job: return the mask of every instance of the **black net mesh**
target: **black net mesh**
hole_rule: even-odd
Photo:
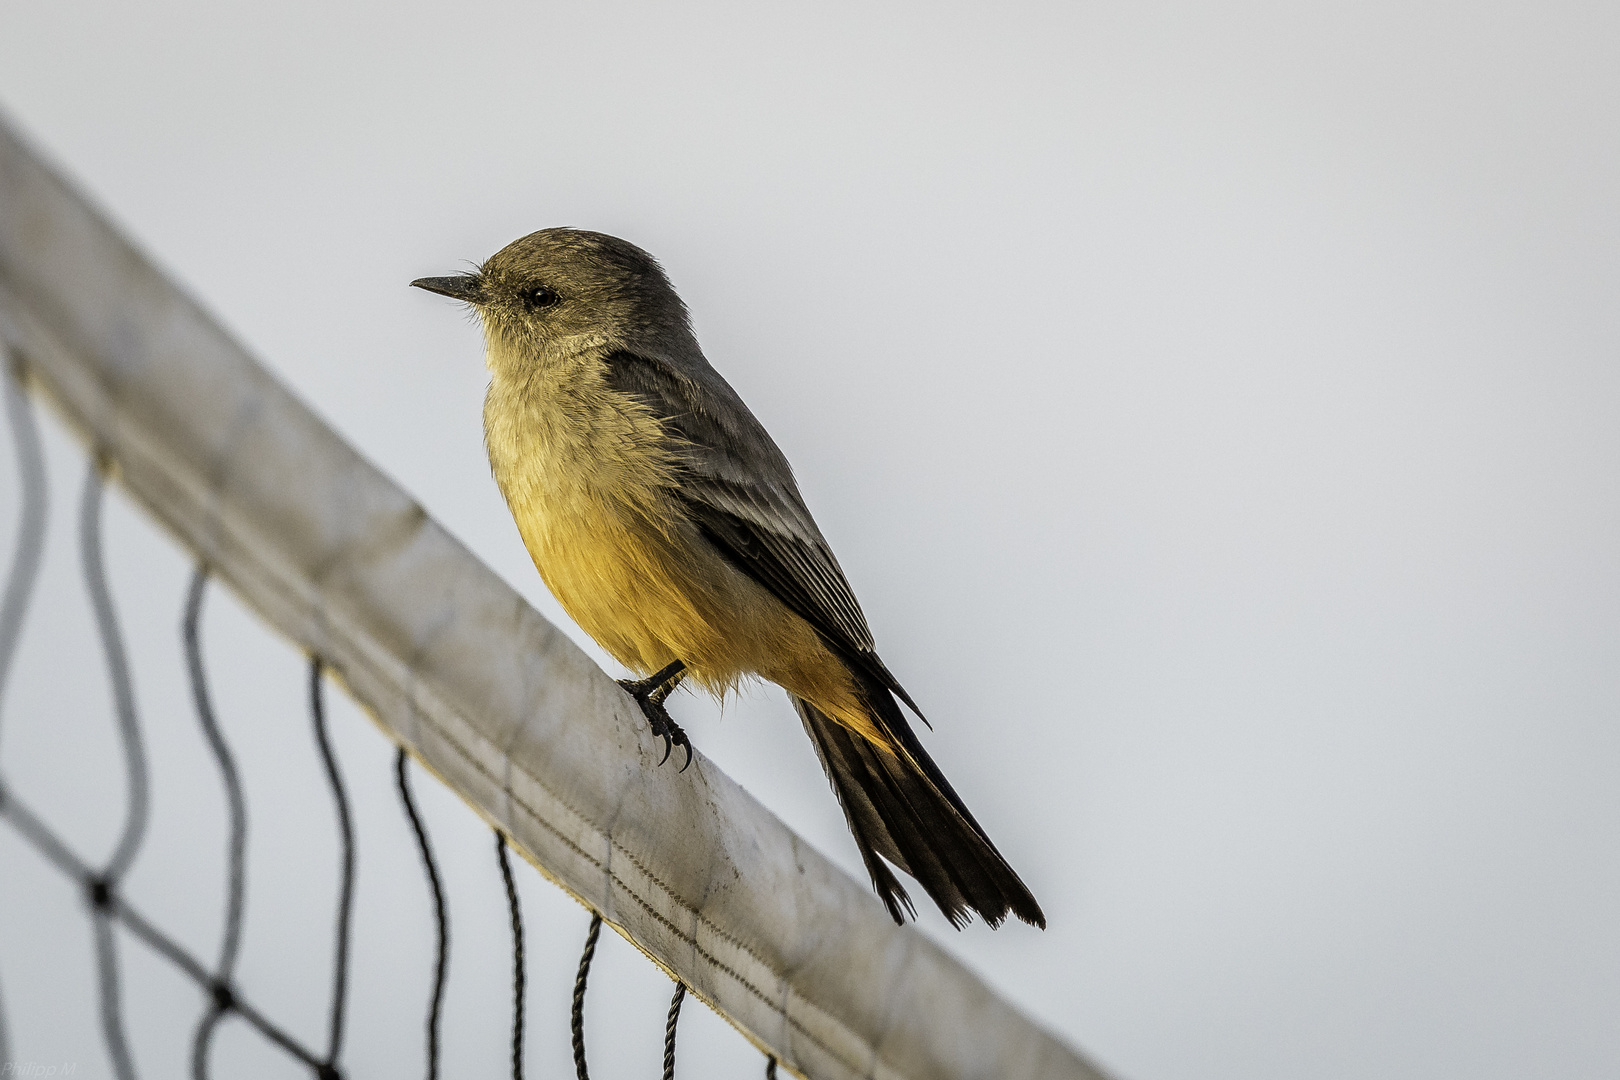
[[[193,1078],[210,1077],[213,1044],[224,1020],[235,1018],[317,1078],[345,1077],[344,1045],[348,1009],[358,836],[350,797],[328,727],[325,668],[319,655],[308,660],[307,703],[313,740],[324,770],[340,842],[330,953],[329,1005],[324,1039],[312,1042],[256,1004],[252,988],[239,980],[246,903],[249,808],[241,768],[220,723],[208,675],[202,632],[210,576],[206,565],[197,565],[179,602],[183,660],[199,736],[214,767],[225,805],[224,904],[217,950],[205,958],[163,928],[161,917],[138,907],[125,892],[126,879],[140,857],[152,815],[152,782],[131,675],[131,661],[108,580],[102,520],[106,482],[115,464],[93,453],[81,490],[77,521],[80,570],[90,603],[113,704],[113,726],[123,763],[125,798],[113,851],[99,862],[82,854],[7,782],[4,755],[0,753],[0,817],[45,861],[79,886],[84,898],[95,963],[99,1024],[108,1060],[118,1080],[132,1080],[142,1074],[126,1026],[127,1004],[120,975],[120,946],[130,937],[167,962],[199,991],[200,1006],[188,1057]],[[4,720],[5,691],[45,554],[48,496],[45,457],[18,363],[12,360],[2,381],[17,465],[16,538],[0,613],[0,721]],[[417,849],[432,902],[436,941],[428,984],[423,1049],[425,1075],[432,1080],[440,1075],[442,1018],[451,951],[450,920],[444,883],[428,829],[412,789],[413,762],[402,747],[394,756],[394,786]],[[524,921],[506,839],[497,829],[493,843],[511,928],[511,1073],[524,1076],[526,978]],[[593,912],[574,983],[569,1020],[575,1069],[580,1080],[588,1076],[585,1036],[586,987],[603,920]],[[664,1028],[663,1077],[674,1078],[677,1025],[687,987],[678,981]],[[16,1076],[30,1075],[11,1054],[16,1032],[7,1025],[3,985],[0,981],[0,1058]],[[776,1060],[767,1058],[766,1076],[776,1075]]]

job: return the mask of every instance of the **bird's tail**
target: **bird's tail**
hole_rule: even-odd
[[[914,916],[916,912],[906,891],[884,860],[915,878],[954,926],[961,927],[975,911],[993,928],[1010,912],[1026,922],[1044,929],[1046,920],[1036,900],[996,849],[922,747],[891,693],[871,676],[854,672],[878,727],[888,739],[892,753],[848,729],[809,702],[795,696],[794,703],[841,804],[875,888],[896,922],[903,922],[902,909]]]

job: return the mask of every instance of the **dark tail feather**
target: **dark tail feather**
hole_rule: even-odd
[[[792,698],[835,790],[875,888],[897,923],[915,912],[907,893],[883,859],[916,878],[954,926],[961,927],[975,911],[993,928],[1010,913],[1042,929],[1046,922],[1037,902],[995,848],[921,746],[890,693],[872,677],[856,673],[879,726],[891,738],[895,753],[886,753],[800,698]]]

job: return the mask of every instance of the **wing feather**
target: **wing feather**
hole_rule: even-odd
[[[667,362],[622,350],[606,356],[609,385],[646,405],[667,426],[681,474],[676,496],[685,510],[728,559],[808,621],[838,653],[879,680],[921,716],[914,703],[875,654],[871,632],[852,590],[802,498],[785,457],[731,387],[704,362],[694,376],[677,370]]]

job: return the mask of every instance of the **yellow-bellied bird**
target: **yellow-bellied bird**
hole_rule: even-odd
[[[711,367],[698,346],[684,305],[655,260],[635,245],[603,234],[562,228],[534,232],[496,253],[475,273],[417,280],[411,284],[469,303],[482,320],[491,379],[483,413],[492,470],[542,578],[571,617],[624,666],[647,678],[625,683],[666,745],[690,746],[661,703],[684,675],[717,695],[753,674],[787,690],[832,782],[876,889],[897,922],[912,903],[886,861],[916,878],[955,926],[976,912],[993,927],[1009,914],[1044,927],[1042,910],[921,746],[898,702],[922,714],[881,660],[851,589],[800,495],[787,460],[729,384]]]

